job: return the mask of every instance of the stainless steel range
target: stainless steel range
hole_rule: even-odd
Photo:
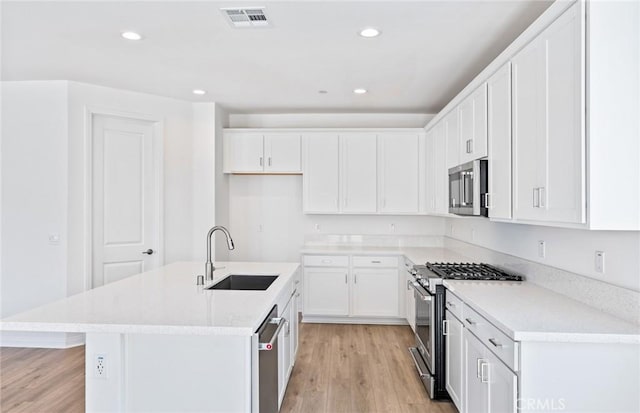
[[[449,396],[445,388],[444,344],[443,325],[445,306],[444,294],[445,289],[441,282],[446,279],[457,280],[502,281],[522,281],[523,277],[509,273],[486,264],[456,263],[426,263],[426,265],[415,265],[412,272],[413,280],[408,283],[413,288],[416,300],[416,346],[409,349],[421,379],[431,399],[448,399]]]

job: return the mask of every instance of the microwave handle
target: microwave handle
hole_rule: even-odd
[[[460,175],[460,186],[461,190],[460,203],[461,206],[465,206],[467,205],[466,194],[466,180],[465,178],[466,172],[461,172]]]

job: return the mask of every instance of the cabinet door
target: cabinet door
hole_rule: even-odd
[[[383,270],[361,269],[355,268],[353,272],[352,307],[351,315],[356,316],[383,317],[399,317],[398,292],[398,270]]]
[[[487,156],[487,93],[486,84],[483,84],[477,89],[460,104],[459,109],[459,163],[461,164]]]
[[[288,302],[284,309],[279,311],[279,317],[283,317],[287,320],[287,324],[280,332],[278,336],[277,348],[278,354],[278,406],[281,405],[286,389],[291,364],[290,349],[290,339],[289,334],[291,311],[291,302],[295,300],[293,297]]]
[[[511,219],[511,176],[512,172],[511,165],[511,69],[509,61],[495,73],[488,81],[488,168],[488,186],[489,190],[488,201],[489,218]]]
[[[438,155],[435,149],[435,142],[436,128],[438,128],[442,122],[441,122],[426,133],[426,160],[425,171],[426,177],[425,181],[426,187],[426,212],[429,214],[436,214],[436,164]]]
[[[291,365],[292,369],[297,355],[299,332],[299,311],[298,302],[300,295],[300,290],[298,289],[295,293],[291,303],[290,326],[290,345]]]
[[[383,134],[378,136],[378,147],[379,165],[378,174],[380,195],[378,211],[385,213],[419,213],[419,208],[420,184],[419,170],[420,154],[419,135],[407,134]]]
[[[445,368],[446,388],[452,400],[460,412],[464,411],[462,404],[463,400],[464,370],[463,355],[463,325],[450,311],[446,310],[445,315],[447,325],[445,341]]]
[[[464,397],[463,407],[467,413],[485,413],[489,411],[488,372],[488,361],[486,355],[488,351],[482,343],[466,329],[463,329],[464,353]]]
[[[264,169],[266,172],[279,173],[297,173],[301,172],[301,137],[297,134],[266,134],[264,137],[264,158]]]
[[[342,191],[342,211],[352,213],[375,213],[377,208],[377,143],[376,134],[353,133],[340,135],[341,145],[342,167],[341,171]]]
[[[487,374],[488,378],[489,406],[489,412],[494,413],[517,413],[517,375],[512,371],[494,355],[490,352],[487,352],[488,368]]]
[[[311,134],[303,136],[304,156],[303,188],[304,208],[305,213],[337,213],[339,209],[339,141],[337,134]]]
[[[229,135],[231,154],[231,172],[262,172],[264,163],[263,136],[261,133],[235,133]]]
[[[411,275],[407,274],[405,286],[406,290],[405,296],[406,308],[406,318],[414,333],[416,329],[416,304],[415,300],[414,289],[408,284],[413,281],[413,277]]]
[[[515,219],[534,220],[540,220],[542,216],[542,210],[539,206],[539,190],[545,178],[541,171],[546,170],[546,98],[545,94],[546,86],[545,43],[537,37],[512,59],[513,91],[512,111],[513,129],[513,177],[514,181],[513,194],[513,215]]]
[[[444,129],[446,144],[446,167],[448,173],[448,169],[459,165],[459,133],[458,112],[458,108],[454,108],[443,120],[444,124]]]
[[[435,158],[434,173],[435,211],[438,214],[448,214],[449,195],[448,191],[449,187],[448,176],[448,169],[446,164],[447,148],[445,125],[441,124],[436,126],[436,132],[434,136],[434,148]]]
[[[584,6],[579,1],[549,26],[542,34],[546,47],[547,87],[546,91],[548,136],[545,140],[547,158],[544,165],[547,169],[544,174],[544,181],[540,182],[540,207],[544,212],[544,221],[551,222],[585,223],[585,138],[583,132],[583,92],[584,78],[583,73],[584,49],[580,8]]]
[[[305,267],[304,272],[304,292],[303,297],[304,303],[303,310],[305,315],[330,316],[347,316],[349,313],[349,298],[348,269],[344,268],[313,268]]]

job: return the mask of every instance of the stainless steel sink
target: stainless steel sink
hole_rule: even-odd
[[[232,274],[214,284],[206,289],[211,290],[266,290],[278,277],[278,275],[263,275],[241,274]]]

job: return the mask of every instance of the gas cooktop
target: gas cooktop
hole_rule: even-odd
[[[522,281],[524,277],[517,275],[511,274],[492,266],[485,264],[461,263],[426,263],[425,268],[429,270],[436,275],[444,279],[455,280],[484,280],[507,281]]]

